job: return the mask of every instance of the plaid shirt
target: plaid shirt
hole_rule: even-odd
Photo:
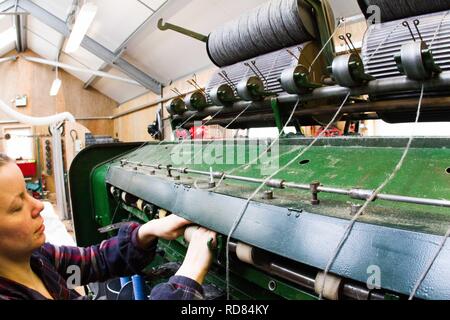
[[[87,299],[68,287],[68,283],[75,274],[74,270],[78,268],[81,282],[76,285],[85,285],[95,282],[102,282],[113,278],[138,274],[149,264],[154,257],[157,244],[156,240],[148,249],[143,249],[138,246],[137,236],[139,224],[131,223],[120,229],[118,235],[97,245],[86,248],[70,247],[63,246],[59,247],[46,243],[32,254],[30,262],[32,269],[41,279],[52,297],[57,300]],[[203,298],[203,291],[201,286],[193,280],[184,277],[174,276],[167,283],[159,285],[152,290],[151,299],[178,300],[191,300]],[[36,291],[8,279],[0,277],[0,300],[45,300],[46,298]]]

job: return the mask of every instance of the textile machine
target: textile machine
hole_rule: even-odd
[[[144,222],[174,213],[220,233],[213,266],[207,278],[208,298],[226,298],[227,290],[232,299],[380,299],[450,299],[450,244],[444,236],[450,225],[450,138],[382,138],[354,136],[305,138],[301,136],[301,127],[381,119],[390,123],[450,121],[450,2],[445,0],[359,0],[359,5],[369,22],[377,5],[380,11],[378,23],[369,24],[360,49],[355,47],[352,35],[344,32],[345,19],[336,18],[326,0],[273,0],[220,27],[207,36],[161,21],[159,29],[177,31],[204,42],[210,59],[218,68],[205,87],[174,98],[167,106],[172,128],[192,128],[198,123],[217,124],[229,129],[277,127],[281,138],[274,140],[190,140],[94,146],[82,151],[73,162],[70,172],[70,185],[74,220],[78,245],[90,245],[110,236],[120,224],[131,220]],[[159,254],[149,270],[148,282],[150,286],[168,276],[176,263],[182,262],[187,246],[185,238],[169,242],[159,241]],[[347,44],[348,51],[338,55],[332,40],[337,37]],[[296,126],[298,135],[285,135],[283,128]]]

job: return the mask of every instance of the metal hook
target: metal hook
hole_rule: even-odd
[[[268,82],[265,76],[264,75],[257,66],[256,63],[256,61],[254,60],[252,61],[251,62],[255,69],[259,73],[261,77],[264,81],[266,85],[266,87],[268,86]]]
[[[286,49],[287,52],[298,61],[300,60],[300,56],[297,57],[290,49]]]
[[[352,38],[352,34],[350,33],[346,33],[346,36],[354,52],[359,55],[359,54],[351,39]]]
[[[410,26],[408,21],[404,21],[402,24],[403,26],[408,28],[410,33],[413,40],[416,41],[416,39],[412,30]]]
[[[200,91],[204,94],[206,95],[206,93],[204,89],[195,81],[197,80],[192,79],[191,80],[187,80],[187,83],[194,87],[196,89]]]
[[[415,19],[414,22],[413,22],[417,32],[421,41],[424,42],[423,38],[422,37],[421,33],[418,27],[420,25],[420,21],[417,19]]]
[[[221,71],[223,72],[219,73],[219,76],[225,80],[225,82],[233,88],[233,90],[236,90],[236,86],[234,84],[228,76],[229,75],[225,72],[227,71]]]
[[[183,94],[176,88],[170,90],[176,94],[181,97]]]
[[[256,61],[252,60],[254,61],[251,61],[251,66],[249,63],[245,62],[244,65],[248,67],[255,75],[263,80],[264,80],[266,90],[268,85],[268,84],[267,80],[262,73],[258,68],[256,65]]]
[[[341,40],[345,42],[345,44],[350,51],[352,50],[349,43],[348,43],[347,39],[344,35],[340,35],[339,38]]]
[[[163,31],[166,30],[170,29],[169,28],[164,22],[163,18],[160,18],[158,21],[158,28]]]

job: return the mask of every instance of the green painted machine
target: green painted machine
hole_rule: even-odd
[[[450,299],[450,243],[443,237],[450,225],[450,138],[414,138],[409,148],[409,138],[377,138],[355,136],[306,138],[301,136],[301,126],[332,124],[337,119],[348,123],[368,119],[382,119],[388,122],[415,122],[417,111],[421,111],[418,121],[449,121],[450,73],[447,58],[449,51],[440,40],[433,45],[439,48],[425,65],[420,61],[423,45],[409,46],[408,29],[397,29],[402,17],[394,15],[392,19],[370,28],[365,38],[361,55],[354,47],[349,33],[344,37],[352,53],[333,58],[332,46],[326,41],[334,28],[328,28],[330,13],[325,1],[304,1],[280,0],[268,4],[270,12],[278,4],[282,10],[295,2],[299,9],[306,5],[320,27],[315,38],[304,43],[262,54],[255,58],[224,66],[214,75],[205,90],[196,90],[196,96],[204,95],[202,107],[196,109],[189,97],[176,97],[176,108],[168,106],[172,127],[190,129],[200,120],[230,128],[278,127],[281,140],[185,140],[170,142],[94,146],[81,151],[70,168],[71,202],[78,246],[88,246],[114,235],[119,226],[132,220],[142,223],[175,213],[220,235],[213,264],[206,281],[208,299],[224,299],[228,288],[231,299],[316,299],[320,296],[329,299],[387,300],[408,298],[413,291],[416,299]],[[183,258],[188,244],[183,237],[175,241],[159,241],[157,259],[146,269],[149,287],[169,278]],[[420,40],[427,42],[445,38],[450,17],[441,7],[430,13],[431,6],[418,7],[411,19],[426,21],[427,28]],[[224,56],[217,47],[214,32],[208,38],[177,26],[159,23],[162,30],[171,29],[207,42],[209,52],[218,60],[229,61],[239,54]],[[249,92],[248,81],[256,78],[257,92],[264,93],[256,97]],[[297,135],[284,135],[283,128],[289,124],[297,128]],[[371,197],[370,202],[346,234],[350,222]],[[380,192],[373,193],[390,175],[394,176]],[[364,12],[374,1],[359,1]],[[439,72],[427,72],[428,65],[439,66]],[[317,57],[317,65],[305,68],[304,63],[313,61]],[[320,59],[319,48],[325,44],[325,57]],[[399,51],[402,58],[400,69],[395,58]],[[356,55],[359,69],[350,67]],[[227,251],[229,255],[229,278],[227,283]],[[312,74],[311,69],[323,76],[321,80]],[[399,164],[407,149],[405,161]]]
[[[230,294],[234,298],[268,298],[315,299],[314,285],[317,275],[325,266],[326,261],[342,234],[345,223],[367,196],[367,191],[376,188],[396,164],[406,143],[406,139],[348,138],[332,138],[323,140],[300,160],[274,178],[249,207],[246,214],[233,235],[230,248],[233,253],[231,260]],[[260,151],[262,146],[245,141],[242,145],[225,145],[221,142],[211,142],[180,147],[178,143],[150,144],[131,152],[134,145],[98,146],[84,150],[75,160],[70,173],[72,201],[78,245],[91,245],[114,233],[99,233],[106,227],[131,220],[143,223],[169,213],[175,213],[227,236],[235,218],[241,210],[247,197],[255,188],[260,180],[261,162],[236,170],[212,191],[209,171],[210,165],[193,163],[189,168],[177,166],[177,153],[198,152],[199,148],[213,148],[218,154],[213,160],[221,164],[222,155],[240,154],[239,149],[244,150],[247,157]],[[407,295],[436,248],[440,235],[444,234],[450,223],[449,200],[444,201],[450,193],[449,139],[416,139],[402,171],[362,216],[333,267],[332,273],[344,277],[341,286],[341,298],[378,299],[400,298]],[[421,298],[448,299],[450,292],[450,275],[447,271],[450,255],[446,246],[423,286],[431,289],[418,292]],[[170,242],[160,241],[161,255],[156,263],[181,262],[187,246],[183,239]],[[282,140],[279,146],[281,157],[273,160],[283,166],[309,143],[310,139],[295,138]],[[208,277],[208,282],[224,290],[224,261],[226,236],[221,236],[215,264]],[[381,269],[381,290],[369,290],[366,285],[371,265]],[[251,261],[242,262],[236,254],[237,246],[252,246]],[[218,184],[222,172],[233,171],[237,166],[223,164],[214,167],[219,172],[213,172],[214,181]],[[315,194],[310,188],[317,181],[320,186]]]

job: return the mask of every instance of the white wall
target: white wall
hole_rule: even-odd
[[[383,121],[382,120],[368,122],[367,128],[369,136],[410,136],[413,131],[415,136],[446,136],[450,137],[450,123],[420,123],[416,125],[414,123],[398,124],[389,124]]]

